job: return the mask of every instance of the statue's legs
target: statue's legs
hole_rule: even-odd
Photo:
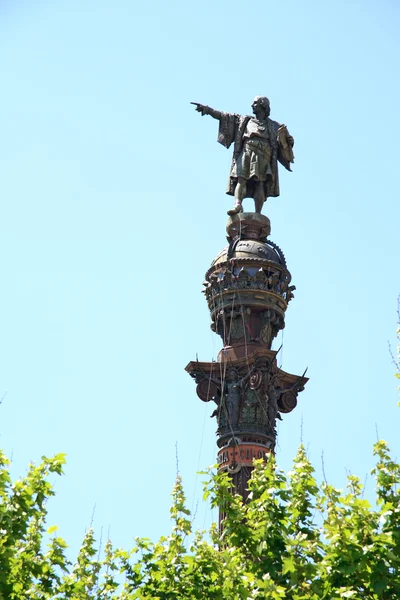
[[[266,197],[264,186],[264,183],[261,181],[257,181],[256,184],[255,192],[254,196],[255,206],[255,212],[257,213],[261,213]]]
[[[236,428],[238,423],[239,417],[239,405],[240,399],[238,399],[234,402],[232,402],[228,404],[228,415],[229,421],[231,428]]]
[[[227,211],[230,216],[243,211],[242,202],[245,197],[246,193],[246,179],[242,178],[243,177],[239,177],[235,189],[235,206],[231,209]]]

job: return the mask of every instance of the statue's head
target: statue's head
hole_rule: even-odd
[[[258,112],[258,114],[262,111],[264,111],[267,118],[270,114],[270,102],[268,98],[264,96],[256,96],[253,101],[252,105],[253,113],[257,115]]]
[[[235,368],[229,368],[227,371],[226,376],[226,380],[230,382],[233,382],[238,380],[238,374]]]

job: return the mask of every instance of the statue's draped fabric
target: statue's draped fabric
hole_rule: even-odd
[[[247,180],[246,197],[254,197],[256,181],[263,181],[266,197],[279,196],[278,160],[286,169],[290,170],[290,164],[283,154],[283,150],[278,140],[278,131],[280,124],[268,118],[261,123],[251,117],[228,113],[221,113],[218,137],[218,142],[228,148],[234,143],[233,159],[226,194],[234,195],[236,184],[239,176]]]

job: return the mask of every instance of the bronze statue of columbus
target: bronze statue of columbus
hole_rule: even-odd
[[[228,185],[226,193],[235,197],[235,206],[227,212],[230,216],[243,211],[242,202],[245,197],[254,197],[255,205],[255,212],[260,213],[267,198],[271,196],[279,196],[278,160],[287,170],[291,171],[290,164],[294,162],[293,150],[294,140],[285,126],[269,118],[270,112],[270,103],[267,97],[261,96],[256,96],[252,104],[254,117],[222,112],[202,104],[193,102],[197,110],[203,116],[208,114],[219,121],[218,141],[227,148],[234,144],[233,158]]]

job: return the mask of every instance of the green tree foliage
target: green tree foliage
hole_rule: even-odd
[[[133,550],[114,549],[109,541],[100,556],[91,529],[86,533],[75,564],[66,559],[66,543],[55,534],[56,527],[45,528],[47,501],[54,493],[49,480],[52,473],[62,474],[64,455],[43,459],[39,466],[31,465],[24,479],[11,483],[8,460],[0,453],[0,599],[55,599],[98,600],[159,599],[248,599],[332,600],[341,598],[394,600],[400,598],[400,465],[392,460],[386,442],[380,441],[375,446],[376,465],[372,472],[376,482],[376,502],[373,507],[363,496],[363,487],[356,476],[348,476],[347,490],[341,491],[326,483],[318,486],[304,447],[300,447],[292,469],[287,475],[278,469],[272,457],[267,464],[256,462],[250,485],[251,492],[247,505],[232,492],[229,477],[223,473],[212,474],[205,485],[205,495],[214,507],[221,507],[225,516],[221,534],[214,524],[210,531],[193,533],[191,517],[186,505],[181,481],[178,477],[173,490],[171,516],[173,524],[171,534],[154,543],[147,539],[136,539]]]

